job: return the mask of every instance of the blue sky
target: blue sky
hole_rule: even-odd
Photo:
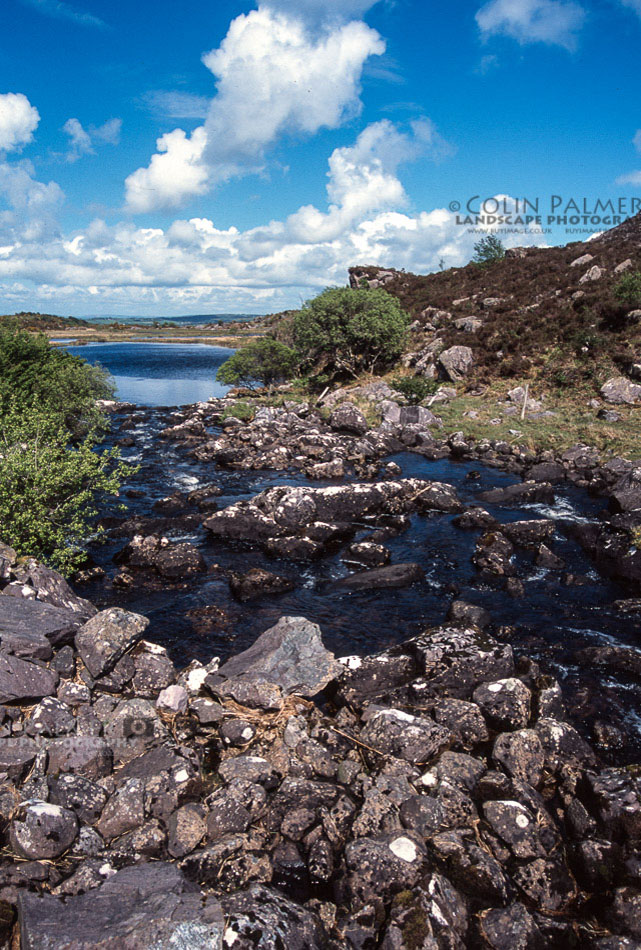
[[[454,0],[446,5],[413,0],[269,0],[258,3],[157,0],[3,0],[0,23],[0,313],[31,308],[74,315],[263,312],[294,306],[329,284],[344,284],[349,264],[370,263],[422,271],[466,263],[479,236],[450,207],[476,196],[539,199],[544,219],[538,228],[500,232],[507,245],[580,241],[601,228],[593,222],[572,231],[545,219],[552,195],[588,202],[625,199],[624,211],[641,198],[641,0]]]

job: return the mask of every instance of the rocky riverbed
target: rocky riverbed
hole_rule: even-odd
[[[633,463],[601,460],[585,446],[555,460],[506,443],[467,444],[459,435],[442,439],[437,418],[401,404],[380,385],[366,393],[385,421],[373,430],[356,406],[335,399],[329,414],[295,404],[260,410],[251,424],[227,417],[231,399],[155,413],[121,406],[114,415],[114,438],[142,467],[123,493],[130,510],[105,522],[109,542],[93,552],[95,564],[73,589],[52,571],[0,547],[0,815],[4,845],[0,861],[0,946],[39,948],[385,948],[632,948],[641,946],[641,781],[637,762],[639,553],[632,541],[641,507],[641,480]]]

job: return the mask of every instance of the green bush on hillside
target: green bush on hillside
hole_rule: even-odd
[[[113,393],[106,373],[62,351],[53,349],[43,335],[33,336],[13,325],[0,327],[0,540],[16,549],[18,554],[36,557],[68,575],[85,560],[83,545],[97,532],[93,525],[99,501],[118,494],[120,482],[128,469],[119,461],[117,450],[97,451],[97,444],[106,426],[105,418],[96,408],[96,399]]]
[[[252,342],[238,350],[219,368],[216,379],[226,385],[240,385],[252,388],[257,385],[270,387],[291,378],[296,369],[297,359],[295,352],[286,344],[271,338],[264,338]]]
[[[331,288],[306,303],[294,317],[293,337],[302,365],[315,374],[324,374],[330,379],[340,376],[356,377],[365,372],[372,373],[394,363],[402,352],[410,319],[396,298],[379,289]]]
[[[435,393],[438,388],[439,383],[435,380],[429,380],[422,376],[417,375],[412,377],[399,377],[391,381],[392,388],[402,394],[408,401],[412,405],[417,405],[427,398]]]
[[[628,272],[615,286],[614,293],[618,300],[622,303],[632,308],[641,307],[641,271]]]

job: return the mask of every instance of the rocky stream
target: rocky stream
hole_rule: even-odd
[[[250,423],[229,415],[232,397],[175,409],[112,406],[112,440],[140,469],[123,488],[124,511],[102,517],[107,542],[91,548],[93,563],[71,587],[54,572],[0,545],[0,946],[10,948],[209,948],[243,950],[444,950],[448,948],[631,950],[641,946],[641,552],[634,542],[641,522],[641,467],[579,445],[559,458],[505,442],[445,437],[432,410],[402,405],[380,382],[359,392],[385,420],[373,430],[345,392],[332,394],[324,409],[295,403],[260,408]]]

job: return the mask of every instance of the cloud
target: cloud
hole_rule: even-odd
[[[641,129],[639,129],[634,136],[633,143],[638,151],[641,152]]]
[[[275,11],[303,19],[308,23],[340,21],[363,17],[362,16],[380,0],[268,0],[264,5]]]
[[[106,28],[107,24],[99,18],[84,11],[78,10],[63,0],[22,0],[23,3],[34,8],[43,14],[52,18],[65,20],[74,22],[80,25],[102,29]]]
[[[91,126],[86,131],[77,118],[70,118],[64,123],[63,130],[70,138],[70,147],[64,158],[67,162],[74,163],[84,155],[95,154],[95,141],[115,145],[119,144],[122,120],[118,118],[110,119],[100,127]]]
[[[625,186],[630,185],[634,187],[641,187],[641,171],[636,171],[622,175],[617,178],[615,183],[618,185]],[[635,134],[632,141],[637,151],[641,152],[641,128]],[[641,6],[641,0],[639,0],[640,4]]]
[[[284,135],[311,135],[323,128],[335,128],[360,113],[360,79],[366,59],[384,53],[385,45],[379,34],[362,22],[335,23],[320,31],[308,31],[306,21],[269,5],[234,19],[220,47],[203,55],[203,62],[216,78],[217,94],[212,100],[205,123],[189,135],[179,128],[157,140],[158,150],[147,168],[140,168],[125,180],[127,207],[136,212],[176,206],[233,177],[261,170],[268,150]],[[352,8],[363,10],[365,3],[352,4]],[[309,3],[309,8],[320,9],[321,3]],[[339,4],[327,5],[338,12]]]
[[[490,0],[476,13],[476,20],[484,39],[494,35],[504,35],[516,40],[523,45],[536,42],[562,46],[569,50],[576,49],[577,37],[586,19],[586,13],[582,6],[572,0]]]
[[[147,212],[162,208],[171,208],[208,191],[209,171],[203,159],[206,143],[206,134],[203,127],[198,127],[189,137],[182,129],[177,129],[160,137],[156,142],[157,150],[148,167],[139,169],[126,178],[126,195],[128,208],[134,212]]]
[[[37,127],[40,120],[39,114],[36,108],[32,106],[26,96],[21,93],[6,93],[0,95],[0,151],[9,151],[18,150],[33,140],[33,133]]]
[[[621,0],[622,4],[636,12],[641,17],[641,0]]]
[[[207,97],[195,95],[188,92],[155,90],[149,92],[143,96],[141,101],[148,110],[160,117],[206,119],[209,110],[210,101]]]

